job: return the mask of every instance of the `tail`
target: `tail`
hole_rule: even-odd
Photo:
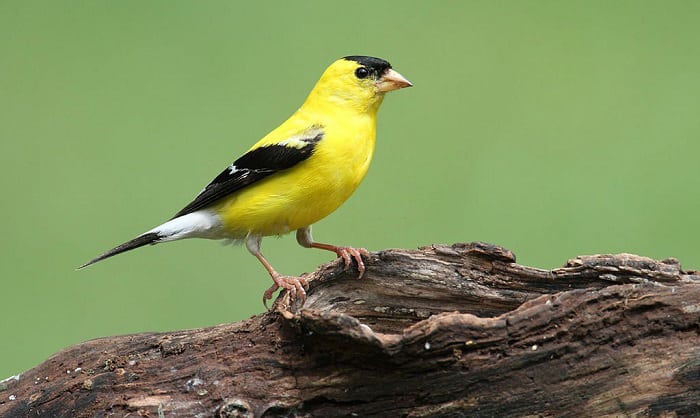
[[[155,244],[164,237],[155,232],[148,232],[118,246],[93,259],[77,268],[82,269],[88,266],[118,254],[151,244]]]
[[[78,269],[82,269],[90,265],[124,252],[151,244],[155,244],[160,242],[171,241],[194,237],[217,239],[227,238],[227,235],[221,235],[220,231],[222,226],[220,217],[212,211],[206,210],[200,210],[173,219],[137,237],[114,248],[78,267]]]

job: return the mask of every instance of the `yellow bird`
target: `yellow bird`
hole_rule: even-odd
[[[264,266],[275,283],[263,294],[263,302],[268,301],[279,287],[286,289],[294,296],[304,301],[306,281],[301,277],[280,275],[260,252],[261,239],[265,236],[282,235],[295,230],[298,243],[304,247],[333,251],[344,260],[346,270],[355,259],[361,277],[365,269],[362,259],[367,250],[314,242],[310,226],[333,212],[355,191],[368,170],[375,146],[376,115],[386,92],[412,86],[409,81],[393,69],[387,60],[365,56],[348,56],[336,61],[327,68],[301,107],[287,120],[259,141],[209,183],[198,196],[168,221],[114,248],[84,264],[82,268],[120,253],[146,245],[189,238],[228,239],[245,242],[247,248]]]

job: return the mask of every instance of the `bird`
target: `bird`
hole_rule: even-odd
[[[369,256],[365,249],[316,242],[312,236],[312,225],[332,213],[352,195],[367,173],[375,148],[377,113],[386,93],[413,85],[384,59],[369,56],[353,55],[336,60],[323,73],[301,106],[284,122],[261,139],[219,174],[188,204],[166,222],[78,266],[78,270],[121,253],[144,246],[190,238],[225,239],[244,244],[250,253],[257,258],[272,278],[273,285],[262,294],[265,306],[279,288],[284,289],[303,304],[306,297],[307,280],[302,277],[283,275],[275,270],[261,251],[262,237],[279,236],[296,231],[296,240],[303,247],[330,251],[342,258],[346,272],[355,260],[360,279],[366,270],[361,256]]]

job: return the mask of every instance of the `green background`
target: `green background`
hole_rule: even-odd
[[[697,248],[700,163],[700,2],[589,1],[453,2],[299,2],[167,1],[0,1],[0,170],[2,235],[0,243],[0,378],[28,369],[63,347],[99,336],[206,326],[239,320],[262,312],[261,294],[272,282],[248,251],[201,239],[145,248],[76,272],[75,267],[96,255],[166,220],[237,156],[296,109],[326,66],[343,55],[364,54],[388,58],[416,87],[389,94],[379,114],[377,149],[371,170],[360,189],[341,209],[315,226],[315,237],[321,241],[378,249],[480,240],[500,244],[514,251],[521,263],[550,269],[579,254],[629,252],[660,258],[677,256],[686,268],[700,268]],[[330,253],[302,249],[291,237],[265,239],[262,249],[279,271],[298,275],[334,258]]]

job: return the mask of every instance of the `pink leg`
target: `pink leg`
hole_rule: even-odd
[[[305,278],[301,277],[280,275],[271,265],[262,254],[260,250],[260,245],[261,237],[255,237],[251,236],[246,239],[246,245],[249,250],[263,265],[270,275],[273,281],[273,285],[264,292],[263,297],[263,303],[267,308],[267,301],[271,299],[275,291],[281,288],[285,289],[290,293],[292,300],[299,300],[302,306],[306,298],[306,294],[305,287],[308,287],[308,282]]]
[[[307,248],[316,248],[334,252],[344,261],[344,269],[347,271],[354,259],[357,264],[359,273],[358,278],[362,278],[366,269],[361,256],[369,257],[369,253],[366,249],[332,245],[315,242],[311,234],[311,226],[297,230],[296,238],[300,245]]]

